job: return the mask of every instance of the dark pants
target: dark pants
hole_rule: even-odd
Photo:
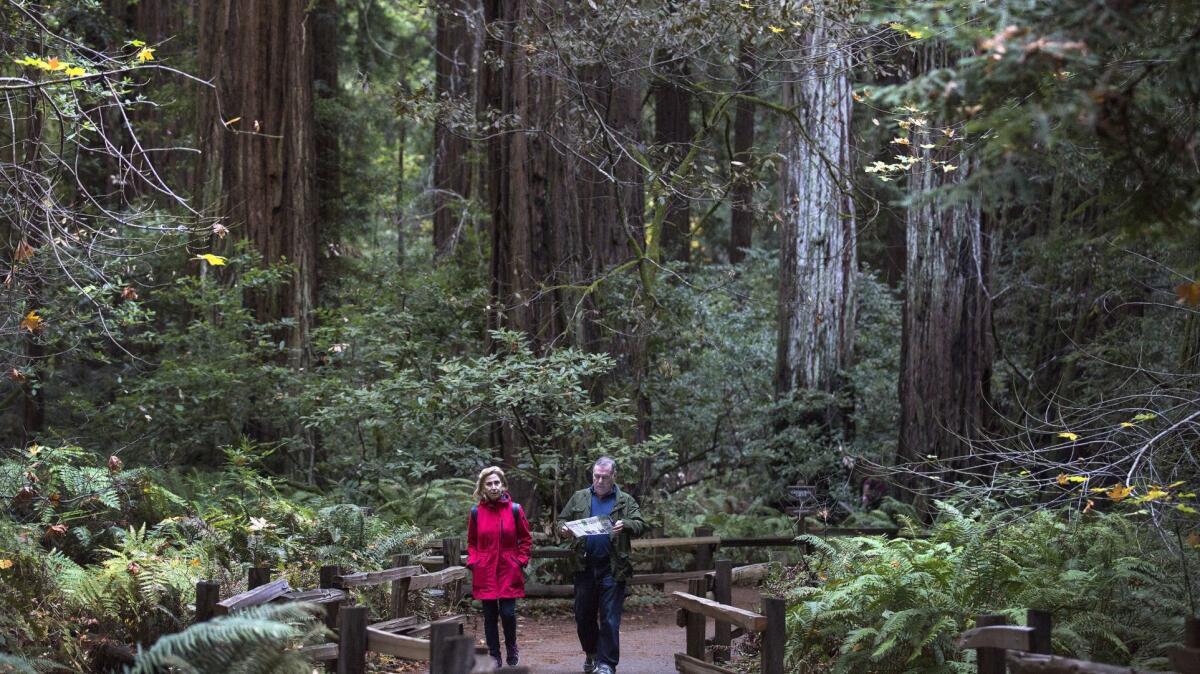
[[[619,633],[625,595],[625,582],[615,582],[611,574],[610,564],[606,560],[599,564],[590,565],[574,576],[574,609],[579,641],[585,653],[596,655],[598,664],[606,664],[615,669],[619,660]]]
[[[516,599],[500,599],[498,600],[482,600],[485,636],[489,652],[495,658],[500,658],[500,641],[497,621],[498,617],[503,624],[504,635],[507,651],[510,655],[517,650],[516,631],[516,616],[515,611]]]

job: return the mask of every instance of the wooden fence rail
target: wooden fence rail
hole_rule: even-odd
[[[378,571],[351,573],[337,566],[324,566],[319,570],[320,589],[292,590],[285,579],[270,581],[270,569],[256,568],[249,570],[246,591],[220,601],[218,584],[207,580],[197,582],[196,622],[203,622],[217,616],[272,602],[287,601],[308,601],[326,606],[325,624],[336,633],[337,641],[303,647],[302,652],[314,662],[325,662],[327,670],[339,674],[365,674],[368,651],[411,660],[429,660],[431,674],[470,674],[474,672],[494,672],[498,674],[529,674],[525,667],[495,669],[489,656],[477,652],[472,638],[461,636],[465,616],[453,615],[434,622],[421,624],[418,617],[409,614],[408,592],[435,587],[446,588],[447,605],[452,611],[461,600],[461,585],[467,574],[465,567],[453,566],[426,574],[420,565],[411,565],[407,556],[397,555],[392,558],[393,567]],[[381,622],[369,623],[368,607],[353,604],[352,589],[381,585],[391,583],[390,616]],[[442,543],[454,555],[462,544],[448,539]]]
[[[976,650],[977,670],[980,674],[1117,674],[1170,674],[1114,665],[1079,660],[1053,655],[1051,642],[1052,628],[1051,614],[1045,611],[1031,610],[1027,612],[1027,626],[1008,625],[1005,615],[993,614],[978,616],[975,627],[962,633],[959,638],[960,648]],[[1185,622],[1184,645],[1172,648],[1169,653],[1171,665],[1178,674],[1200,674],[1200,621],[1189,617]]]
[[[672,596],[680,608],[680,622],[685,628],[686,652],[675,654],[676,669],[684,674],[736,674],[732,671],[715,663],[729,660],[729,648],[737,626],[737,633],[761,633],[761,673],[766,674],[784,674],[784,648],[786,637],[786,607],[784,599],[762,596],[762,614],[746,610],[729,604],[733,569],[729,560],[716,560],[716,569],[711,578],[714,583],[714,599],[707,598],[709,577],[690,579],[688,592],[675,592]],[[711,662],[706,657],[706,621],[711,617],[716,623]]]

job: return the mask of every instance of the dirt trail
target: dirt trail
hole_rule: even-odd
[[[652,606],[637,605],[629,601],[622,619],[620,674],[675,674],[674,653],[684,651],[685,631],[675,625],[675,607],[667,602]],[[518,606],[518,635],[522,653],[521,664],[529,667],[534,674],[579,674],[584,656],[579,647],[573,619],[569,612],[536,612],[531,617],[527,602],[523,601]],[[760,610],[758,593],[751,588],[735,588],[733,604],[754,611]],[[472,616],[466,624],[466,633],[476,636],[478,643],[483,644],[482,620]],[[667,584],[667,593],[687,590],[683,584]],[[710,638],[713,630],[712,621],[708,621]]]

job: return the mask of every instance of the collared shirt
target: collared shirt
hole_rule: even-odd
[[[587,557],[592,560],[608,559],[611,551],[611,537],[607,534],[587,536],[584,542]],[[610,516],[616,504],[616,487],[605,497],[597,496],[593,487],[589,487],[591,494],[591,516]]]

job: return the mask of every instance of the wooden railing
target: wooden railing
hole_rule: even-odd
[[[1166,673],[1073,659],[1052,655],[1052,615],[1047,611],[1028,610],[1025,626],[1008,625],[1006,617],[1000,614],[981,615],[976,619],[976,626],[959,636],[959,648],[976,650],[977,671],[981,674],[1116,674],[1162,674]],[[1178,674],[1200,674],[1200,621],[1189,617],[1185,622],[1184,644],[1170,649],[1169,656],[1171,665]]]
[[[367,652],[371,651],[409,660],[429,660],[431,674],[468,674],[472,672],[495,672],[507,674],[529,674],[524,667],[494,669],[490,657],[477,651],[472,637],[461,635],[465,616],[455,615],[424,624],[409,611],[409,593],[428,588],[445,588],[448,608],[453,612],[462,598],[462,582],[469,576],[466,568],[455,565],[427,573],[422,565],[411,564],[408,555],[395,555],[390,568],[378,571],[350,572],[338,566],[322,566],[319,573],[319,589],[293,590],[285,579],[272,581],[270,568],[253,568],[248,572],[247,591],[219,600],[219,584],[201,580],[197,585],[196,622],[277,601],[307,601],[325,606],[325,626],[336,631],[337,641],[304,647],[303,651],[311,660],[326,662],[327,670],[343,674],[362,674],[366,672]],[[389,616],[379,622],[370,623],[367,607],[354,605],[353,589],[382,585],[390,582]],[[461,544],[457,539],[446,539],[442,545],[455,556]]]
[[[732,605],[733,566],[728,560],[718,560],[714,571],[709,576],[690,580],[688,592],[676,592],[672,595],[680,610],[677,622],[686,629],[686,652],[675,654],[676,669],[684,674],[737,674],[732,670],[716,663],[729,660],[732,639],[747,633],[761,633],[761,670],[763,674],[783,674],[786,631],[785,600],[778,598],[761,596],[762,613],[755,613]],[[709,653],[706,641],[706,621],[710,618],[716,621],[711,658],[706,657]],[[711,581],[713,597],[709,598],[708,587]]]
[[[270,568],[250,568],[246,591],[221,600],[217,582],[199,581],[196,588],[196,622],[270,602],[303,601],[324,605],[326,626],[337,633],[338,641],[305,647],[304,652],[311,660],[327,662],[327,669],[343,674],[365,673],[366,652],[372,651],[410,660],[429,660],[432,674],[464,674],[491,670],[490,658],[478,652],[471,637],[462,636],[463,615],[421,624],[409,609],[409,593],[432,588],[444,588],[447,605],[452,612],[463,598],[463,583],[468,577],[461,539],[447,538],[430,546],[430,553],[413,558],[403,554],[393,557],[391,569],[355,572],[336,566],[321,566],[318,589],[295,590],[283,579],[272,581]],[[692,571],[637,573],[627,583],[662,587],[667,582],[689,581],[689,592],[674,595],[681,608],[681,625],[688,624],[688,653],[676,655],[679,671],[712,673],[729,671],[704,661],[704,616],[716,619],[715,660],[726,656],[733,638],[748,631],[764,633],[763,674],[782,674],[783,600],[763,598],[763,616],[730,606],[730,587],[739,580],[760,579],[766,574],[766,563],[735,567],[727,560],[713,560],[717,550],[728,548],[804,547],[794,536],[746,537],[720,537],[711,528],[697,527],[694,536],[673,538],[659,536],[631,541],[635,550],[687,549],[693,554]],[[353,590],[390,583],[389,617],[370,624],[366,607],[354,605]],[[572,597],[573,585],[526,584],[526,596],[531,598]],[[827,536],[868,535],[896,535],[896,529],[831,528],[801,532]],[[562,547],[536,547],[531,557],[544,559],[569,558],[574,552]],[[528,672],[525,667],[495,669],[506,674]],[[711,588],[716,601],[705,599]]]

